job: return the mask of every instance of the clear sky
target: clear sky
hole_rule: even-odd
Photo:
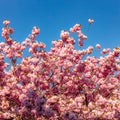
[[[88,18],[92,18],[96,21],[92,25],[87,35],[88,35],[88,40],[84,42],[86,46],[92,45],[95,46],[97,42],[98,43],[102,44],[102,48],[108,48],[108,47],[112,48],[118,46],[120,46],[120,0],[0,0],[0,27],[2,30],[2,23],[4,19],[9,19],[11,22],[12,27],[14,27],[15,31],[13,38],[18,41],[23,41],[28,35],[30,33],[33,26],[37,26],[40,27],[41,31],[40,35],[37,38],[38,42],[39,41],[45,42],[47,46],[47,50],[49,50],[51,46],[51,41],[54,40],[59,39],[60,31],[64,29],[67,30],[74,25],[74,24],[79,23],[83,25],[83,30],[82,28],[83,33],[86,33],[87,25],[88,27],[88,21],[87,23]],[[5,40],[1,37],[0,38],[0,42],[1,41]]]

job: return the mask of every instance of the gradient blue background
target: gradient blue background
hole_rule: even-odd
[[[20,42],[22,42],[28,35],[30,33],[33,26],[37,26],[40,27],[41,31],[40,35],[37,38],[38,42],[39,41],[45,42],[47,46],[47,50],[50,50],[51,45],[51,41],[54,40],[59,39],[60,31],[64,29],[67,30],[74,25],[74,24],[79,23],[83,25],[82,29],[83,33],[86,33],[88,22],[87,23],[88,18],[92,18],[96,21],[92,25],[88,33],[87,32],[88,38],[88,39],[85,43],[85,47],[91,45],[95,46],[99,42],[102,46],[102,48],[109,48],[107,47],[113,48],[117,46],[120,46],[120,0],[0,0],[0,27],[2,30],[2,23],[4,19],[9,19],[11,22],[11,26],[15,28],[15,32],[12,38]],[[0,38],[0,42],[5,40],[1,36]]]

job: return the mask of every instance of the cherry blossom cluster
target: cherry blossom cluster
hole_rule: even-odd
[[[119,120],[120,118],[120,50],[107,48],[108,49],[101,49],[101,44],[96,44],[95,47],[89,45],[86,49],[80,50],[75,49],[76,40],[71,35],[76,32],[78,36],[78,45],[83,46],[85,41],[88,37],[81,32],[82,26],[81,24],[77,24],[70,28],[70,31],[62,30],[60,34],[60,39],[52,42],[52,46],[50,51],[45,51],[46,45],[42,42],[36,41],[36,36],[40,33],[40,29],[37,26],[33,27],[31,34],[21,43],[14,40],[10,35],[15,31],[10,25],[10,21],[8,19],[3,22],[4,26],[2,29],[2,36],[5,40],[0,43],[0,108],[0,120]],[[96,49],[101,50],[101,56],[99,57],[92,56],[91,53]],[[30,56],[23,57],[24,50],[28,49]],[[91,24],[95,21],[92,18],[87,21]],[[21,61],[18,65],[17,59],[21,57]],[[10,63],[6,62],[6,58],[10,60]]]

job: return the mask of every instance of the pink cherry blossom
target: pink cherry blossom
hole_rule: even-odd
[[[60,36],[60,38],[65,39],[67,39],[69,36],[69,32],[68,32],[64,30],[62,30]]]
[[[82,27],[82,25],[80,24],[75,24],[73,27],[73,28],[75,32],[80,30]]]
[[[5,40],[0,43],[0,102],[0,120],[10,119],[17,120],[29,120],[55,120],[59,119],[66,120],[96,120],[101,119],[108,120],[116,120],[120,119],[120,71],[120,61],[119,54],[120,56],[120,51],[117,49],[104,48],[101,52],[101,54],[106,54],[98,57],[93,56],[91,53],[94,52],[94,46],[89,46],[86,48],[82,49],[82,46],[84,46],[84,42],[88,37],[82,33],[82,28],[81,24],[75,24],[71,29],[70,27],[70,32],[62,30],[60,34],[60,39],[52,41],[52,46],[50,51],[45,51],[46,44],[36,40],[37,35],[40,33],[40,29],[38,27],[34,27],[31,34],[21,43],[14,40],[11,35],[15,30],[7,25],[11,22],[4,22],[5,26],[2,29],[2,36]],[[76,31],[78,39],[78,44],[72,34]],[[98,43],[95,47],[99,49],[102,47]],[[77,43],[80,49],[76,49]],[[93,20],[88,22],[93,23]]]
[[[35,26],[34,28],[33,26],[32,33],[34,35],[36,35],[40,33],[40,29],[39,28]]]
[[[10,24],[10,21],[9,20],[5,20],[4,19],[3,24],[6,25]]]
[[[89,17],[88,21],[90,24],[94,22],[94,20],[90,18]]]
[[[100,49],[101,47],[101,45],[100,44],[96,44],[96,48]]]

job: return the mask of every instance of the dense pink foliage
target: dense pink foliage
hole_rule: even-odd
[[[2,30],[2,37],[5,38],[5,42],[0,42],[0,108],[0,120],[120,120],[120,55],[120,50],[118,49],[111,50],[110,48],[101,50],[101,57],[90,56],[94,49],[94,47],[90,46],[86,49],[80,50],[75,49],[75,39],[71,35],[71,31],[72,33],[76,32],[78,35],[78,45],[83,46],[87,36],[83,34],[81,30],[82,26],[78,24],[70,28],[70,32],[63,30],[60,35],[60,39],[52,42],[52,47],[50,51],[45,51],[46,46],[43,42],[39,42],[35,41],[36,37],[40,32],[40,30],[37,26],[33,28],[32,32],[26,40],[21,43],[16,41],[11,38],[11,34],[14,32],[14,28],[9,27],[10,21],[7,20],[3,22],[5,26]],[[32,56],[23,57],[23,52],[27,47]],[[6,68],[10,65],[5,62],[5,58],[10,59],[11,63],[10,69],[7,72]],[[22,57],[21,63],[17,65],[17,59]],[[95,49],[100,49],[101,47],[98,43]],[[95,22],[89,20],[90,23]]]

